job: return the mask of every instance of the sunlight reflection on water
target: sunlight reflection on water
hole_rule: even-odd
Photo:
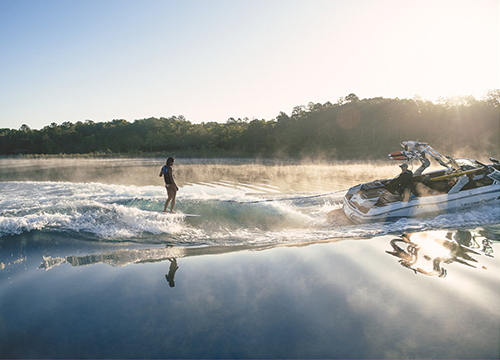
[[[339,201],[347,188],[361,182],[396,176],[399,171],[396,163],[310,163],[221,160],[201,161],[177,159],[175,173],[179,186],[179,210],[203,215],[196,219],[169,218],[159,212],[165,200],[165,190],[158,172],[164,160],[126,160],[82,161],[78,160],[1,162],[0,187],[0,215],[6,236],[0,240],[0,309],[9,309],[0,313],[0,352],[14,358],[128,358],[452,358],[495,357],[498,353],[499,307],[498,266],[499,243],[492,244],[495,259],[475,248],[477,263],[439,247],[435,239],[446,239],[448,230],[433,237],[418,232],[443,226],[451,231],[460,226],[495,220],[493,211],[472,210],[463,214],[444,214],[432,219],[404,219],[388,224],[350,225],[335,230],[326,223],[326,215]],[[413,239],[418,249],[401,240],[402,232],[416,232]]]

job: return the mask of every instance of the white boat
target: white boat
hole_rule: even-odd
[[[403,199],[401,195],[394,190],[390,179],[378,180],[351,187],[343,199],[343,211],[349,220],[355,223],[390,221],[408,217],[415,217],[489,204],[498,204],[500,200],[500,165],[498,160],[490,158],[491,164],[483,164],[478,161],[467,158],[452,158],[448,156],[443,156],[427,144],[416,141],[407,141],[400,143],[405,150],[389,154],[389,159],[410,161],[419,160],[421,165],[413,175],[413,187],[409,199]],[[431,164],[426,156],[429,156],[438,162],[444,169],[430,172],[423,174],[424,170]],[[451,183],[452,178],[457,184]]]

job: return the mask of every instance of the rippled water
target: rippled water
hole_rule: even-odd
[[[361,182],[394,177],[399,171],[396,163],[334,163],[233,160],[176,160],[175,175],[179,188],[175,216],[160,214],[167,196],[162,180],[158,175],[164,160],[138,159],[102,160],[0,160],[0,355],[9,358],[498,358],[500,325],[499,206],[487,206],[430,217],[375,224],[333,226],[326,221],[326,213],[338,208],[346,189]],[[185,217],[181,214],[196,214],[200,217]]]
[[[332,227],[326,220],[326,215],[330,210],[338,209],[345,191],[352,185],[377,178],[388,178],[397,173],[397,166],[369,164],[258,163],[249,161],[220,161],[194,163],[193,159],[185,165],[180,158],[175,167],[175,175],[180,188],[175,209],[181,214],[198,214],[200,218],[189,218],[161,214],[167,193],[158,174],[163,162],[148,160],[81,161],[69,160],[52,162],[46,160],[3,163],[3,178],[9,178],[0,183],[0,236],[8,236],[37,231],[63,233],[98,241],[183,245],[260,245],[320,241],[333,238],[368,237],[385,234],[442,228],[468,228],[498,223],[499,207],[486,207],[421,219],[406,219],[393,223]],[[8,181],[15,178],[19,181]]]

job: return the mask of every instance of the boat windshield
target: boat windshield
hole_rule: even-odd
[[[491,168],[492,172],[487,176],[494,180],[498,182],[500,182],[500,172],[497,170],[493,168]]]
[[[459,165],[462,170],[470,170],[484,167],[481,164],[474,160],[467,158],[456,158],[458,159],[454,159],[457,164],[458,165]]]

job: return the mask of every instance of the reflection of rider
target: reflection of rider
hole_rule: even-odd
[[[390,181],[390,183],[397,192],[403,197],[403,201],[409,201],[411,191],[413,187],[413,174],[408,168],[408,164],[404,163],[400,165],[401,169],[401,173],[397,177]]]
[[[175,285],[174,276],[175,278],[175,273],[179,267],[177,265],[177,260],[174,258],[168,258],[168,259],[170,262],[169,273],[165,275],[166,279],[168,282],[170,287],[174,287]]]

